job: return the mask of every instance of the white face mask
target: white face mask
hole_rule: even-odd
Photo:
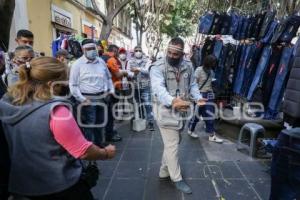
[[[141,57],[142,59],[143,53],[141,52],[135,52],[135,54],[134,54],[136,58],[140,59]]]
[[[87,59],[91,60],[95,60],[98,55],[98,52],[95,50],[88,50],[90,51],[86,51],[85,55]]]
[[[124,59],[125,61],[127,57],[126,54],[120,54],[119,56],[120,60],[124,61]]]

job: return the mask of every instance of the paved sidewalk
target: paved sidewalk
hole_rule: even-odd
[[[102,173],[97,186],[93,190],[96,199],[115,200],[199,200],[217,200],[216,190],[211,181],[215,180],[219,192],[224,199],[229,200],[267,200],[269,195],[270,185],[270,176],[266,172],[268,168],[268,162],[255,160],[235,150],[235,144],[226,139],[223,145],[208,142],[207,137],[200,130],[200,140],[194,139],[183,133],[180,148],[180,160],[182,171],[184,177],[193,189],[193,195],[186,195],[177,191],[170,181],[159,181],[158,174],[163,148],[162,141],[158,130],[152,133],[147,131],[140,133],[132,132],[128,123],[124,123],[119,126],[118,130],[124,138],[122,142],[116,143],[117,147],[117,156],[112,160],[99,162]],[[197,127],[201,130],[201,126]]]

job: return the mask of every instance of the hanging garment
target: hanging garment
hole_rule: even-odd
[[[269,102],[273,87],[279,64],[282,53],[282,49],[284,49],[280,46],[275,46],[273,47],[272,48],[272,52],[269,63],[268,68],[267,68],[263,78],[262,87],[262,91],[263,99],[262,103],[264,104],[265,108],[267,108]]]
[[[216,39],[214,43],[213,55],[218,59],[220,58],[223,45],[223,44],[222,40],[218,40]]]
[[[241,54],[239,62],[237,66],[236,67],[236,72],[234,84],[233,88],[233,92],[236,94],[238,94],[239,88],[241,83],[240,81],[239,83],[241,74],[242,66],[245,62],[246,55],[247,49],[247,45],[245,44],[243,44],[241,49],[240,49],[242,53]]]
[[[258,41],[255,45],[254,43],[252,48],[254,48],[251,55],[249,60],[245,67],[244,77],[241,92],[241,96],[246,97],[248,93],[250,87],[253,80],[254,75],[258,64],[259,58],[260,58],[263,47]]]
[[[208,37],[208,38],[205,39],[205,42],[202,48],[202,62],[206,56],[212,54],[214,49],[214,42],[216,42],[212,39]]]
[[[221,33],[222,23],[223,22],[222,15],[216,12],[214,16],[214,19],[213,24],[211,28],[210,34],[212,35],[216,35]]]
[[[199,23],[199,33],[205,34],[209,34],[214,21],[214,19],[215,13],[213,12],[207,12],[206,14],[201,17],[200,16]]]
[[[276,28],[273,36],[271,40],[271,44],[280,43],[280,41],[279,41],[281,36],[285,30],[287,24],[287,20],[289,19],[282,19],[278,21],[277,20],[278,24]]]
[[[259,39],[263,38],[265,36],[269,29],[271,24],[273,21],[275,16],[275,12],[269,11],[265,14],[264,18],[260,31],[258,38]]]
[[[255,15],[256,20],[256,24],[255,25],[253,34],[251,38],[253,38],[258,39],[259,37],[260,32],[266,13],[264,13],[266,12]]]
[[[288,18],[286,24],[285,29],[280,37],[279,41],[281,42],[290,43],[294,37],[295,37],[300,25],[300,16],[295,15]]]
[[[290,61],[292,57],[293,49],[292,47],[284,47],[277,72],[271,95],[270,100],[265,117],[267,119],[276,119],[279,110],[280,104],[282,101],[284,91],[288,77],[291,66]]]
[[[255,28],[256,22],[256,18],[254,16],[250,16],[248,19],[248,25],[246,31],[245,38],[252,38]]]
[[[223,14],[223,22],[220,34],[223,35],[229,35],[230,33],[231,24],[232,20],[232,16],[227,14]]]
[[[243,50],[244,48],[244,44],[239,44],[236,49],[236,53],[234,58],[233,71],[233,76],[232,80],[233,86],[232,91],[234,91],[234,87],[236,79],[239,69],[239,64],[242,57]]]
[[[214,82],[215,89],[219,90],[217,91],[222,91],[221,86],[221,85],[224,80],[223,74],[225,59],[226,59],[225,55],[226,56],[228,49],[225,44],[225,46],[221,49],[218,59],[218,65],[216,67],[214,71],[215,75],[215,79],[216,79]]]
[[[237,29],[234,35],[233,34],[233,38],[237,40],[241,40],[241,36],[243,25],[245,22],[246,18],[243,16],[238,16],[238,24]]]
[[[230,70],[233,63],[235,50],[235,46],[229,43],[223,46],[219,61],[217,66],[215,70],[215,76],[216,80],[214,82],[216,89],[217,89],[223,93],[225,89],[228,89],[228,85],[229,85],[231,81],[230,78]]]
[[[245,55],[243,61],[241,66],[240,64],[240,67],[239,74],[238,74],[236,82],[237,84],[235,87],[235,93],[240,95],[241,96],[242,96],[243,86],[244,88],[243,82],[244,84],[245,75],[247,67],[249,67],[248,65],[252,64],[251,63],[250,61],[253,56],[255,52],[256,45],[254,44],[249,44],[251,45],[247,45],[246,48]]]
[[[236,12],[232,12],[230,13],[231,19],[229,34],[230,35],[234,36],[236,33],[238,28],[239,20],[239,16]]]
[[[265,35],[260,41],[261,42],[264,44],[268,44],[270,43],[272,38],[275,33],[276,29],[278,25],[278,22],[277,21],[273,21],[270,26],[266,34]]]
[[[202,56],[202,49],[200,47],[196,47],[194,51],[193,50],[193,54],[190,59],[191,59],[192,64],[193,62],[194,69],[195,69],[200,66],[202,65],[202,60],[201,62]]]
[[[258,87],[261,83],[262,78],[265,71],[268,65],[270,57],[272,50],[271,46],[267,46],[265,47],[264,47],[263,51],[256,69],[254,77],[248,92],[247,99],[248,101],[252,101],[252,100],[254,93]]]
[[[62,40],[61,44],[60,49],[68,50],[68,42],[67,38],[66,38]]]
[[[69,52],[76,58],[78,58],[82,56],[83,54],[81,46],[79,42],[73,39],[69,39],[68,41],[69,47]]]
[[[51,47],[52,45],[52,56],[55,57],[58,50],[60,49],[62,41],[63,41],[63,37],[61,37],[57,38],[57,39],[53,41]]]

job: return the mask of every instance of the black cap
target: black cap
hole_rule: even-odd
[[[84,39],[81,44],[83,47],[83,45],[92,43],[95,44],[95,41],[92,39]]]

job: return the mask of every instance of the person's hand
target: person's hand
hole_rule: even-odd
[[[104,148],[107,154],[107,156],[106,154],[107,159],[111,159],[115,156],[116,152],[116,147],[113,145],[109,145]]]
[[[202,98],[204,99],[200,99],[197,103],[198,106],[204,106],[206,104],[207,100],[206,98]]]
[[[125,69],[123,72],[122,70],[122,73],[124,77],[128,77],[128,73]]]
[[[82,104],[87,105],[91,104],[91,103],[90,99],[86,98],[82,103]]]
[[[141,71],[139,70],[141,69],[134,67],[130,69],[132,70],[131,71],[135,73],[136,74],[137,74]]]
[[[178,97],[174,99],[173,99],[172,103],[172,107],[177,110],[180,111],[188,111],[186,110],[190,107],[190,103],[189,101],[185,101],[183,100],[179,97]]]

